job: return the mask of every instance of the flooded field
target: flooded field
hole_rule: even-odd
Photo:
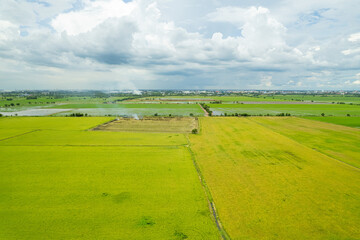
[[[0,112],[3,116],[46,116],[54,114],[63,112],[70,111],[70,109],[41,109],[35,108],[37,109],[29,109],[17,111],[11,112]]]
[[[156,108],[158,109],[152,108],[89,108],[71,109],[57,113],[56,116],[65,116],[73,113],[77,113],[86,114],[90,116],[109,116],[107,115],[116,116],[122,116],[131,117],[137,115],[140,117],[143,116],[154,116],[155,114],[159,116],[170,116],[168,115],[177,116],[190,116],[191,113],[194,116],[200,116],[204,115],[200,108],[195,104],[193,109],[173,108]]]

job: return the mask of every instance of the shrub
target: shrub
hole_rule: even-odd
[[[139,225],[144,226],[151,226],[155,224],[155,222],[152,218],[148,216],[143,216],[145,217],[142,217],[139,223]]]
[[[198,132],[198,130],[196,129],[192,129],[192,134],[197,134]]]
[[[175,231],[174,236],[175,236],[179,239],[188,239],[188,236],[185,234],[181,232],[177,231]]]
[[[85,115],[81,113],[73,113],[69,115],[71,116],[69,117],[82,117]]]

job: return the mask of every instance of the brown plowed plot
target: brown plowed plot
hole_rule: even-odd
[[[168,118],[160,117],[152,118],[145,118],[138,120],[134,119],[124,118],[101,125],[92,130],[103,131],[128,132],[155,132],[178,133],[190,133],[193,129],[198,128],[198,122],[196,118],[192,118],[188,117],[187,118],[173,117],[174,118],[166,117]]]

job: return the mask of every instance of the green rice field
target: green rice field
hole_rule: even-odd
[[[340,102],[349,103],[360,104],[360,95],[338,95],[340,94],[334,95],[317,95],[319,94],[311,95],[312,94],[303,95],[299,94],[297,95],[285,94],[287,95],[283,95],[263,96],[267,99],[276,99],[288,101],[305,101],[326,102],[333,102],[335,103]]]
[[[193,164],[189,150],[185,145],[187,141],[184,134],[100,132],[87,130],[112,119],[110,118],[73,118],[41,117],[33,118],[0,118],[0,177],[0,239],[175,239],[219,239],[219,235],[210,213],[205,195]],[[28,134],[18,135],[27,130]]]
[[[360,220],[360,144],[360,129],[322,121],[315,118],[281,117],[201,117],[197,118],[163,117],[148,117],[141,120],[109,117],[0,117],[0,239],[168,239],[172,240],[237,239],[335,239],[339,240],[360,239],[358,224]],[[194,126],[199,130],[199,134],[190,134]],[[337,122],[345,122],[343,118],[338,118]],[[350,120],[358,117],[343,117]]]
[[[350,127],[360,128],[360,117],[304,117],[304,118],[312,120],[316,120],[318,121],[325,122],[342,125]]]
[[[214,115],[229,114],[233,114],[237,113],[241,114],[246,113],[250,115],[265,115],[267,114],[274,115],[282,113],[289,113],[295,116],[320,116],[323,112],[327,116],[346,116],[348,113],[352,116],[360,116],[360,105],[330,104],[209,104],[210,107]]]
[[[275,99],[263,97],[243,96],[229,95],[231,96],[216,96],[212,95],[206,96],[190,95],[192,96],[177,96],[155,97],[149,97],[137,99],[134,101],[153,101],[168,102],[172,101],[183,102],[189,101],[190,102],[211,102],[215,101],[230,102],[257,102],[266,101],[264,102],[273,101],[282,101],[282,100],[274,98]]]
[[[339,125],[330,124],[326,123],[299,118],[290,117],[280,118],[260,118],[253,118],[258,123],[270,129],[304,145],[312,149],[339,161],[360,168],[360,130]]]

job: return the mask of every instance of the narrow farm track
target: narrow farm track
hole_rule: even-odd
[[[207,185],[196,159],[195,153],[192,151],[191,147],[191,143],[188,137],[189,136],[186,136],[188,143],[187,148],[191,156],[193,163],[198,175],[200,181],[203,188],[209,205],[209,209],[212,215],[220,235],[223,240],[231,240],[230,236],[228,234],[225,230],[222,225],[218,214],[216,210],[215,204],[211,195],[211,193]]]
[[[204,112],[204,116],[207,117],[209,116],[209,113],[200,105],[202,104],[198,104]]]

